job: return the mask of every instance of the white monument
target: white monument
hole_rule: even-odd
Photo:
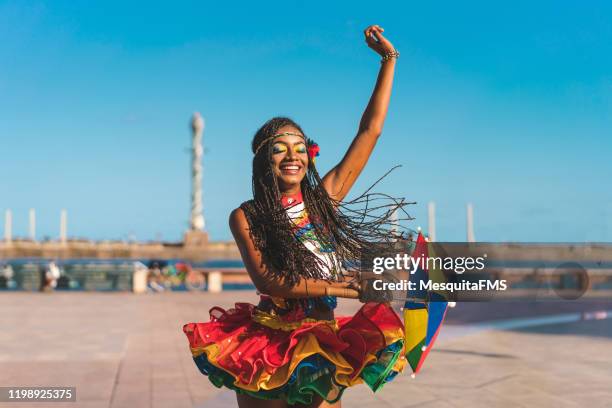
[[[191,196],[191,205],[190,224],[189,229],[185,235],[185,240],[184,242],[186,246],[200,246],[207,243],[208,237],[204,231],[205,225],[205,221],[203,213],[202,194],[202,178],[203,168],[202,164],[203,148],[202,142],[204,126],[204,120],[197,111],[193,116],[191,122],[192,137],[191,158],[191,179],[192,183]]]
[[[193,116],[191,124],[192,130],[192,185],[191,206],[190,229],[196,231],[203,231],[205,226],[205,222],[203,214],[202,197],[202,171],[203,173],[202,160],[203,149],[202,142],[202,138],[204,127],[204,120],[197,111]]]
[[[67,211],[64,209],[61,210],[60,219],[60,243],[62,244],[66,244],[67,242]]]
[[[473,223],[473,206],[471,203],[467,203],[467,212],[466,216],[467,226],[467,242],[475,242],[474,230]]]
[[[391,214],[390,218],[391,226],[392,224],[390,231],[393,235],[397,235],[399,230],[399,219],[396,207]],[[394,237],[393,242],[397,241]]]
[[[435,213],[435,203],[433,202],[429,202],[428,205],[428,236],[430,241],[435,242],[436,240],[436,234]]]
[[[5,222],[4,235],[4,239],[7,244],[12,242],[12,211],[7,209],[5,212]]]

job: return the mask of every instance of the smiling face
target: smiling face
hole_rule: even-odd
[[[281,192],[293,194],[300,192],[300,183],[305,176],[308,166],[308,156],[306,142],[303,137],[294,135],[283,135],[273,139],[272,152],[272,165],[274,174],[277,178],[279,187]],[[293,126],[282,126],[276,133],[290,132],[300,135],[303,134]]]

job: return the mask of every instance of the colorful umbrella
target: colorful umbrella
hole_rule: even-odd
[[[435,282],[440,282],[444,280],[444,275],[437,267],[435,262],[432,271],[428,271],[427,257],[435,257],[433,249],[419,232],[415,248],[412,256],[423,260],[410,279],[418,284],[416,290],[408,292],[408,299],[421,298],[423,302],[409,300],[405,303],[403,312],[404,318],[406,357],[415,375],[421,368],[423,363],[433,346],[441,328],[448,306],[444,292],[428,292],[420,287],[420,281],[431,279]]]

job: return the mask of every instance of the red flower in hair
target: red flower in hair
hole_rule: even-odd
[[[313,142],[314,143],[309,144],[308,149],[308,156],[314,163],[315,157],[319,156],[320,146],[319,148],[318,144]]]

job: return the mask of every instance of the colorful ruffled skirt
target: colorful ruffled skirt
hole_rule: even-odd
[[[317,395],[331,403],[338,401],[347,387],[365,383],[375,392],[401,372],[406,364],[404,345],[404,325],[398,316],[388,304],[366,303],[353,317],[338,317],[333,320],[319,320],[310,318],[299,308],[283,315],[246,303],[237,303],[234,308],[227,310],[215,307],[210,310],[210,323],[187,323],[183,329],[188,338],[193,358],[198,368],[217,387],[226,387],[240,393],[263,399],[284,399],[290,404],[310,404]]]

